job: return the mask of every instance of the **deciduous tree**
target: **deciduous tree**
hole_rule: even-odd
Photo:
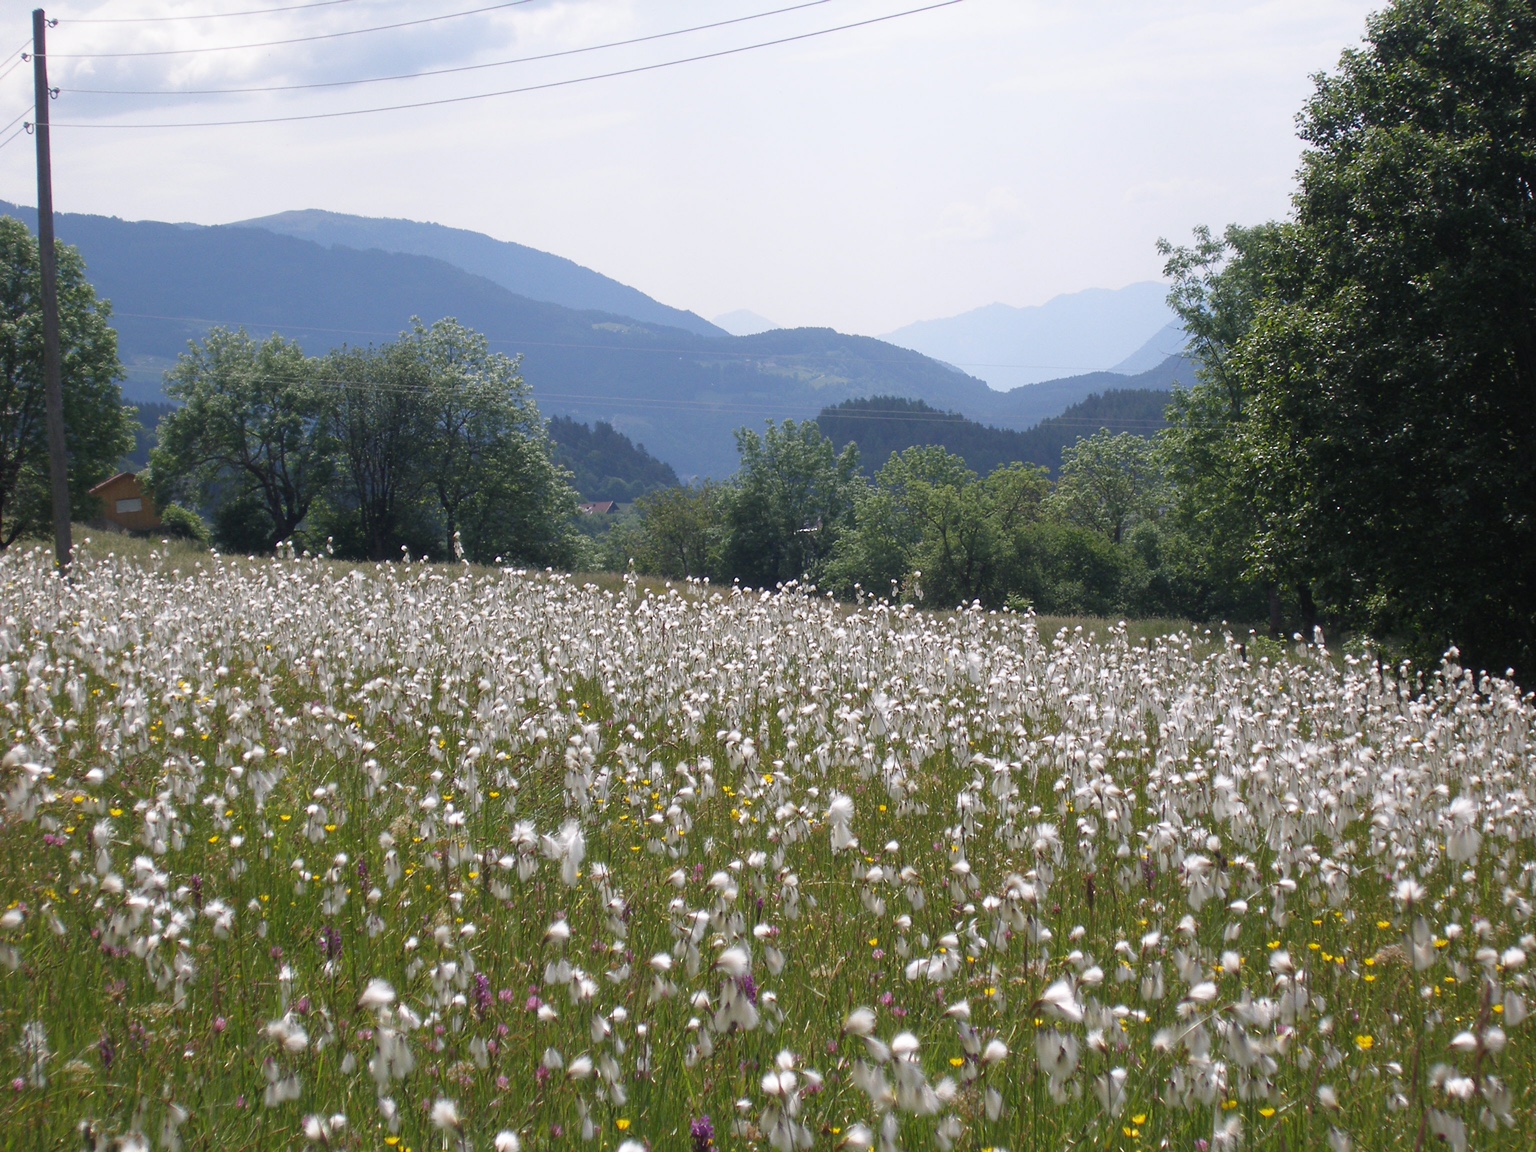
[[[21,221],[0,217],[0,550],[23,534],[45,530],[50,518],[50,486],[43,401],[41,288],[38,243]],[[61,243],[56,248],[65,418],[72,508],[76,517],[91,518],[99,511],[87,489],[111,474],[133,444],[133,410],[122,406],[119,384],[123,374],[117,353],[116,334],[109,325],[110,304],[98,299],[85,274],[85,266],[77,250]]]
[[[213,507],[220,542],[227,547],[269,550],[294,535],[333,476],[335,392],[326,388],[299,346],[275,334],[259,344],[243,330],[214,328],[201,343],[194,343],[167,375],[165,393],[181,403],[159,425],[159,443],[151,454],[151,487],[158,502],[186,499]]]

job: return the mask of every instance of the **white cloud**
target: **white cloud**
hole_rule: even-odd
[[[941,241],[958,241],[977,242],[995,239],[1001,233],[1020,232],[1029,223],[1029,213],[1025,202],[1011,191],[1004,188],[989,189],[980,202],[957,202],[949,204],[941,211],[937,228],[928,234],[929,238]]]

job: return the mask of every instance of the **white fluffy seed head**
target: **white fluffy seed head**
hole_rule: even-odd
[[[843,1028],[844,1033],[861,1037],[871,1036],[876,1026],[876,1013],[869,1007],[860,1007],[853,1010],[844,1021]]]
[[[733,946],[724,950],[716,962],[716,967],[733,979],[739,979],[749,973],[751,965],[750,953],[740,946]]]
[[[395,1001],[395,993],[390,983],[378,978],[372,978],[368,983],[359,999],[359,1006],[371,1010],[386,1007]]]
[[[441,1131],[457,1131],[462,1127],[456,1104],[453,1100],[445,1098],[438,1098],[432,1106],[430,1113],[431,1123]]]

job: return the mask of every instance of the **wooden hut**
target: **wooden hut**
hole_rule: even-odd
[[[124,471],[90,489],[89,493],[101,502],[104,520],[109,524],[130,532],[151,532],[161,527],[162,522],[152,500],[144,490],[135,473]]]

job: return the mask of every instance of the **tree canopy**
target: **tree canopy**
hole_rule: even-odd
[[[1168,249],[1179,305],[1204,361],[1204,388],[1183,399],[1175,413],[1181,465],[1192,487],[1210,494],[1210,527],[1242,550],[1249,575],[1296,585],[1306,617],[1314,599],[1336,617],[1403,640],[1428,658],[1454,643],[1479,667],[1531,669],[1536,662],[1536,319],[1536,76],[1536,10],[1511,0],[1399,0],[1371,19],[1365,44],[1321,78],[1300,119],[1305,151],[1293,218],[1258,230],[1231,229],[1220,242],[1202,231],[1192,249]]]
[[[44,530],[50,521],[50,486],[43,398],[41,282],[38,241],[19,220],[0,217],[0,549],[24,535]],[[60,243],[56,248],[64,404],[71,504],[76,518],[93,518],[98,510],[87,490],[114,471],[118,462],[133,446],[134,411],[122,407],[119,383],[123,375],[117,352],[116,334],[109,325],[110,304],[97,298],[77,249]]]
[[[338,349],[321,358],[307,358],[298,346],[275,335],[259,345],[245,333],[216,330],[182,357],[169,376],[168,393],[184,403],[160,424],[160,444],[151,455],[153,484],[160,498],[186,493],[212,512],[218,543],[238,550],[265,550],[295,537],[344,555],[380,560],[410,555],[549,564],[569,560],[575,497],[564,472],[553,463],[546,430],[516,361],[490,351],[483,337],[450,319],[427,326],[418,321],[396,341],[377,347]]]

